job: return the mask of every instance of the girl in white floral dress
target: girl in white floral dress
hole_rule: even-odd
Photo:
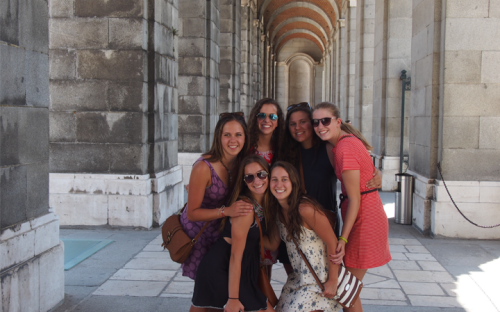
[[[269,220],[269,225],[277,224],[277,230],[270,229],[269,236],[264,238],[264,246],[272,251],[278,247],[281,240],[285,241],[293,272],[289,274],[276,307],[277,312],[323,312],[339,311],[341,307],[333,298],[336,293],[337,287],[339,265],[329,261],[328,254],[336,254],[337,239],[327,217],[323,212],[321,207],[314,199],[310,198],[302,192],[300,177],[295,169],[290,163],[279,161],[272,166],[271,171],[270,189],[276,201],[274,205],[271,205],[270,217],[275,216],[275,220]],[[306,256],[311,265],[324,287],[324,291],[317,285],[316,281],[296,249],[292,237],[296,239],[302,251]]]

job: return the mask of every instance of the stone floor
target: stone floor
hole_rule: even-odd
[[[369,270],[364,280],[364,288],[361,294],[365,311],[500,311],[500,298],[496,281],[500,280],[500,241],[483,241],[432,239],[421,235],[413,227],[395,224],[392,218],[391,193],[382,194],[388,215],[390,227],[389,242],[393,260],[384,266]],[[101,230],[62,230],[60,235],[65,237],[86,236],[97,236],[108,239],[114,239],[115,243],[104,249],[66,273],[66,299],[56,311],[188,311],[194,283],[191,279],[181,276],[180,265],[171,261],[168,253],[161,248],[161,236],[158,229],[150,231]],[[273,267],[272,284],[278,296],[286,279],[286,274],[282,266],[278,264]]]

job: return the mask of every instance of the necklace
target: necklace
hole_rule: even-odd
[[[229,185],[232,185],[232,170],[229,170],[223,162],[224,161],[220,160],[221,163],[226,170],[227,170],[229,178]]]

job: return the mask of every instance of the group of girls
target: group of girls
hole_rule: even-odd
[[[280,105],[272,99],[264,99],[257,102],[248,117],[248,129],[243,113],[224,113],[219,116],[211,149],[197,160],[193,166],[189,183],[188,204],[181,217],[181,223],[189,236],[194,238],[207,221],[208,225],[182,266],[183,275],[196,280],[190,311],[279,311],[288,312],[337,311],[341,308],[335,300],[339,265],[343,263],[361,281],[367,269],[383,265],[391,260],[388,242],[388,222],[378,193],[373,191],[380,187],[381,179],[374,167],[368,151],[371,147],[357,129],[341,121],[338,109],[331,103],[319,103],[313,111],[307,103],[296,104],[288,107],[285,121]],[[276,261],[278,249],[280,262],[284,263],[288,276],[277,305],[273,308],[257,285],[259,266],[267,264],[269,269]],[[338,177],[342,184],[341,207],[343,226],[332,229],[323,209],[336,211],[336,182]],[[296,250],[295,241],[305,254],[324,286],[322,291]],[[266,260],[262,264],[259,255],[261,243],[266,247]],[[343,311],[363,311],[359,298],[354,306]],[[258,221],[266,234],[261,242]]]

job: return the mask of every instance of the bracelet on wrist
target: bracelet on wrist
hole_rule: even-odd
[[[222,205],[220,209],[221,209],[221,213],[222,217],[225,217],[224,208],[225,210],[225,205]]]
[[[237,300],[239,300],[239,298],[234,298],[228,297],[228,299]]]
[[[347,244],[348,242],[349,241],[345,238],[341,236],[339,236],[339,239],[342,240]]]

